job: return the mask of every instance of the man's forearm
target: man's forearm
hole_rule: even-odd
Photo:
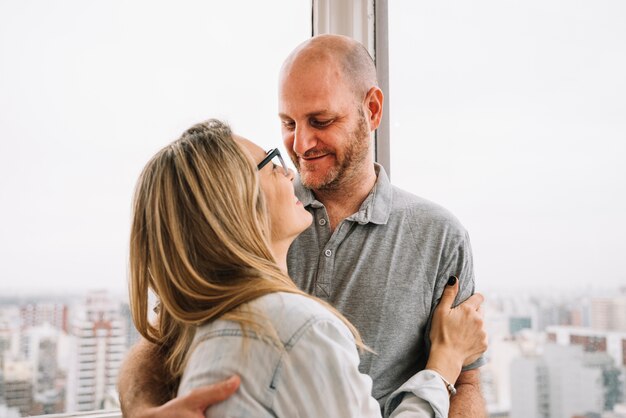
[[[449,418],[482,418],[487,417],[486,407],[485,402],[480,389],[480,374],[478,369],[466,371],[461,373],[455,385],[457,392],[450,400],[450,407]]]
[[[172,396],[171,391],[167,383],[167,373],[164,366],[166,362],[157,346],[143,339],[132,347],[122,365],[119,376],[118,387],[121,407],[124,417],[135,418],[141,416],[141,412],[147,408],[160,405],[168,401]]]

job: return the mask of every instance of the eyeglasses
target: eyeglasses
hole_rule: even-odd
[[[276,157],[278,158],[279,162],[282,167],[284,171],[284,175],[288,176],[289,174],[288,168],[287,168],[278,148],[275,148],[268,151],[265,158],[257,165],[257,169],[260,170],[266,165],[270,162]],[[279,164],[272,163],[276,166]]]

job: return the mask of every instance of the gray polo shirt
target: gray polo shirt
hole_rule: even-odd
[[[376,164],[377,180],[375,186],[357,212],[341,222],[331,235],[326,208],[296,180],[296,195],[313,216],[313,224],[297,238],[290,248],[288,256],[289,274],[301,289],[330,303],[346,316],[359,330],[364,340],[377,354],[365,353],[361,355],[360,371],[370,375],[374,382],[373,395],[383,406],[388,395],[424,367],[427,359],[429,342],[426,336],[432,312],[450,275],[456,275],[460,281],[459,300],[464,300],[474,292],[474,278],[471,249],[468,234],[456,218],[444,208],[391,185],[383,168]],[[483,363],[482,359],[472,365],[476,367]]]

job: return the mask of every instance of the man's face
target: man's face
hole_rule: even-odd
[[[329,190],[338,188],[358,172],[367,161],[370,139],[369,125],[363,109],[363,98],[356,98],[349,85],[343,81],[338,69],[330,62],[318,62],[310,65],[293,65],[292,69],[283,73],[280,80],[279,101],[279,115],[281,119],[283,140],[292,160],[300,173],[301,182],[305,187],[315,190]]]

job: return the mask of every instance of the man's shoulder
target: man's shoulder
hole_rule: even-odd
[[[426,227],[430,228],[434,227],[443,228],[452,232],[456,232],[460,234],[465,234],[466,230],[456,216],[449,210],[439,204],[392,185],[392,216],[396,215],[400,215],[407,218],[415,227]]]

